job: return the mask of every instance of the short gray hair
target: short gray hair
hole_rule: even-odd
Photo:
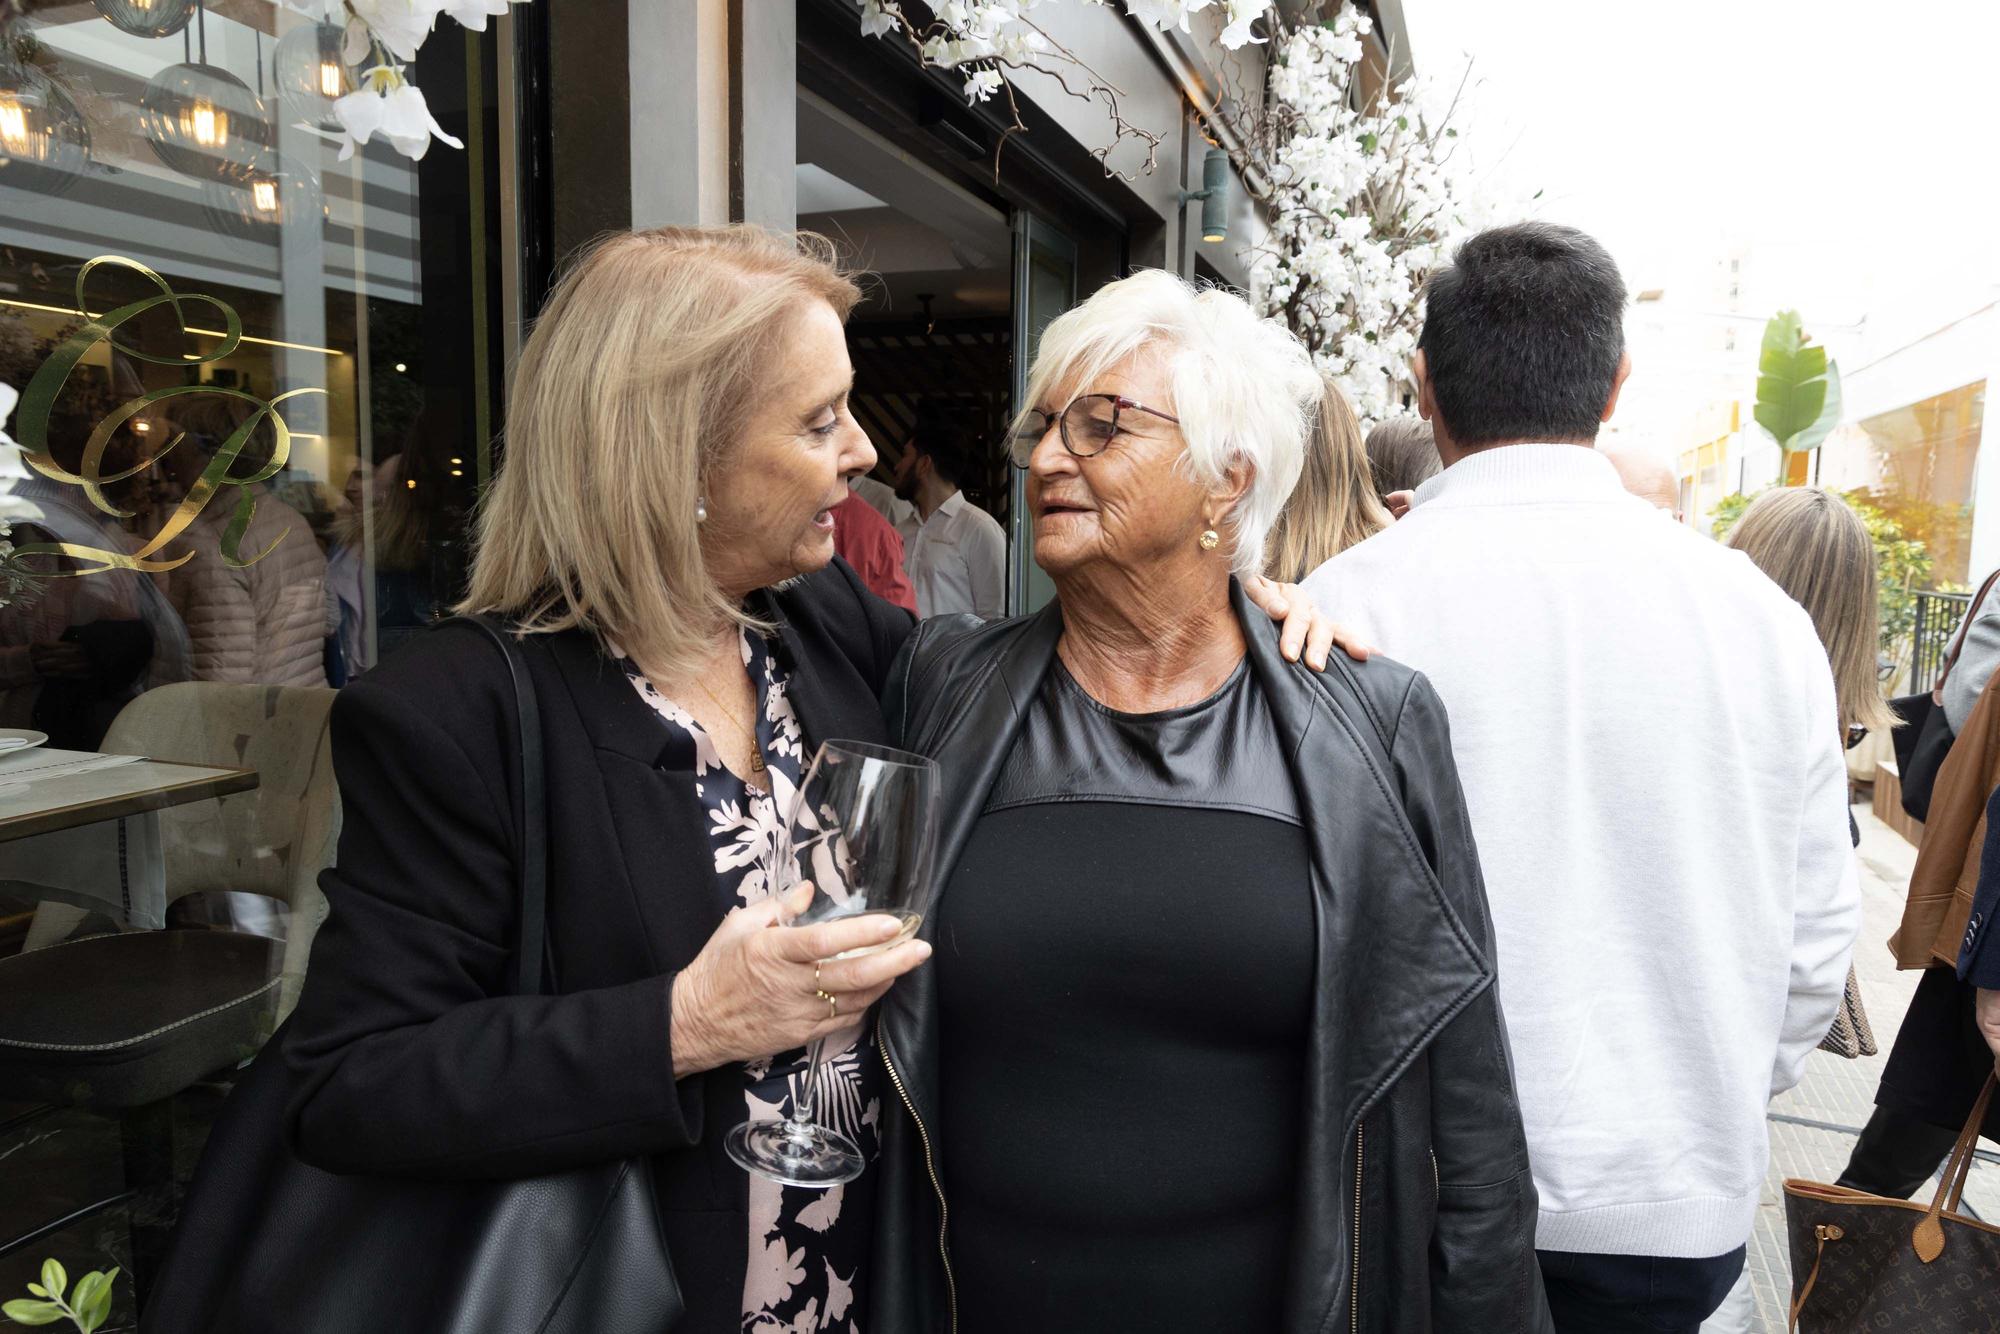
[[[1063,405],[1045,401],[1056,391],[1089,392],[1089,382],[1146,348],[1165,347],[1173,404],[1156,405],[1177,415],[1186,446],[1185,463],[1198,481],[1219,486],[1233,463],[1244,462],[1252,472],[1250,486],[1230,517],[1232,570],[1244,577],[1261,572],[1266,541],[1298,479],[1322,383],[1306,349],[1281,322],[1260,318],[1243,298],[1220,288],[1203,289],[1163,270],[1144,270],[1108,284],[1045,328],[1028,378],[1026,404],[1059,411]]]

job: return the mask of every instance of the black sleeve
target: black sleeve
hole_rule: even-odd
[[[336,866],[320,879],[331,913],[316,936],[303,993],[287,1030],[285,1054],[298,1086],[289,1105],[288,1132],[300,1157],[327,1170],[443,1177],[518,1177],[692,1144],[701,1136],[699,1081],[677,1087],[669,1045],[672,973],[621,986],[550,996],[508,996],[516,913],[504,706],[495,691],[490,736],[461,739],[442,726],[419,693],[363,680],[339,692],[330,724],[344,819]]]
[[[1438,1175],[1438,1210],[1431,1248],[1432,1320],[1438,1330],[1541,1331],[1552,1330],[1533,1244],[1538,1210],[1496,984],[1480,994],[1444,1028],[1429,1049],[1432,1097],[1432,1143]],[[1392,751],[1405,809],[1427,859],[1475,945],[1490,962],[1494,956],[1494,940],[1478,857],[1454,761],[1445,709],[1429,682],[1419,674],[1410,683],[1393,736]]]

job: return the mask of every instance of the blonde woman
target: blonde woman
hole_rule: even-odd
[[[1817,487],[1788,487],[1764,492],[1748,507],[1728,535],[1728,546],[1742,552],[1808,612],[1827,652],[1835,680],[1839,722],[1845,737],[1855,731],[1891,728],[1896,722],[1881,694],[1877,669],[1878,617],[1876,557],[1872,541],[1862,520],[1837,494]]]
[[[888,740],[878,698],[914,622],[835,559],[833,511],[877,456],[848,408],[853,378],[842,325],[859,292],[815,243],[737,226],[625,233],[598,245],[561,281],[523,351],[510,404],[506,464],[483,510],[466,609],[517,623],[547,736],[549,934],[557,995],[511,996],[513,699],[505,664],[476,630],[453,626],[422,635],[340,694],[331,723],[345,822],[336,865],[322,880],[329,906],[285,1051],[298,1082],[289,1125],[299,1156],[333,1172],[509,1179],[644,1155],[685,1310],[659,1312],[659,1328],[715,1334],[761,1328],[856,1331],[865,1319],[873,1173],[827,1193],[779,1186],[735,1168],[721,1146],[734,1124],[786,1113],[811,1039],[826,1038],[824,1114],[871,1153],[891,1092],[862,1024],[869,1006],[931,953],[923,942],[841,959],[894,933],[879,916],[780,931],[762,869],[807,763],[824,739]],[[1304,622],[1306,599],[1290,595],[1302,618],[1292,631],[1323,656],[1330,625]]]
[[[1300,478],[1267,542],[1266,574],[1280,581],[1299,581],[1327,560],[1389,526],[1391,515],[1376,493],[1358,419],[1342,388],[1331,378],[1323,375],[1313,428],[1307,440]]]

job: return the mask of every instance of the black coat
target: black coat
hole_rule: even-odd
[[[1317,952],[1298,1201],[1283,1329],[1291,1334],[1329,1334],[1342,1330],[1535,1334],[1551,1328],[1533,1246],[1537,1206],[1495,986],[1490,919],[1441,703],[1424,678],[1382,657],[1359,667],[1337,654],[1324,675],[1281,659],[1276,628],[1235,592],[1255,680],[1285,741],[1312,859]],[[936,757],[944,770],[938,884],[947,883],[1051,662],[1063,627],[1058,604],[1033,617],[981,625],[967,617],[926,621],[899,663],[885,707],[902,746]],[[930,1334],[955,1324],[938,1148],[938,1018],[935,964],[902,979],[878,1008],[878,1041],[900,1103],[884,1121],[871,1278],[871,1327],[878,1334]]]
[[[508,996],[509,948],[515,937],[512,810],[519,756],[506,664],[477,629],[457,625],[430,632],[339,693],[330,725],[345,818],[336,865],[321,878],[331,914],[319,931],[284,1053],[299,1085],[288,1110],[293,1147],[306,1162],[331,1170],[441,1178],[515,1178],[633,1155],[651,1155],[663,1226],[689,1312],[682,1331],[738,1330],[746,1251],[747,1178],[715,1149],[720,1131],[743,1115],[742,1073],[735,1065],[675,1082],[669,1036],[671,983],[722,920],[709,839],[690,767],[664,765],[671,735],[592,636],[578,631],[523,640],[543,718],[549,800],[549,933],[558,995]],[[808,745],[837,737],[886,740],[878,696],[913,620],[836,565],[760,599],[762,612],[781,623],[777,650]]]

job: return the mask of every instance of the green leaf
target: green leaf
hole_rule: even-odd
[[[86,1315],[102,1293],[108,1290],[108,1281],[103,1273],[93,1271],[78,1281],[72,1294],[70,1304],[79,1315]]]
[[[114,1280],[118,1270],[114,1269],[105,1276],[105,1281],[100,1290],[95,1294],[91,1314],[95,1318],[92,1328],[101,1323],[109,1315],[115,1293]]]
[[[1838,420],[1839,402],[1825,348],[1808,343],[1796,311],[1781,311],[1767,323],[1759,355],[1756,403],[1752,417],[1787,453],[1817,447]]]
[[[41,1273],[41,1282],[53,1300],[61,1300],[67,1287],[67,1275],[62,1265],[52,1257],[44,1261]]]
[[[1361,143],[1365,154],[1372,154],[1376,149],[1379,142],[1379,136],[1373,133],[1367,133],[1362,136]]]
[[[30,1292],[38,1298],[45,1298],[49,1295],[47,1291],[41,1284],[32,1282],[27,1285]]]
[[[53,1302],[34,1301],[26,1299],[15,1299],[0,1305],[0,1314],[4,1314],[7,1319],[21,1325],[36,1326],[51,1324],[65,1317],[62,1308]]]

